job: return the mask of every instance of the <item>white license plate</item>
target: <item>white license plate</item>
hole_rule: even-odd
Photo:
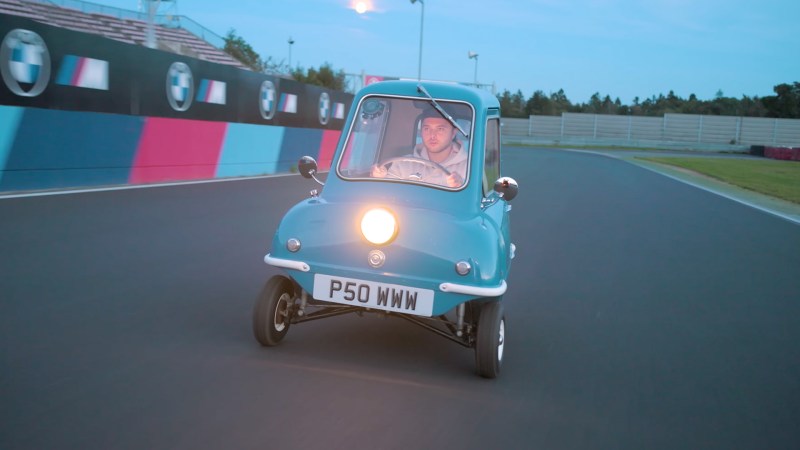
[[[408,314],[426,316],[431,316],[433,308],[434,291],[426,289],[421,289],[399,285],[374,282],[356,279],[315,274],[314,279],[313,297],[318,300]]]

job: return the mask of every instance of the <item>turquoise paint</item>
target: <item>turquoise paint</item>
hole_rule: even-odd
[[[285,127],[233,123],[229,123],[215,177],[248,176],[277,173],[278,161],[285,131]]]
[[[74,55],[65,55],[64,57],[56,79],[56,84],[62,85],[66,85],[71,86],[74,75],[78,66],[79,57]]]
[[[5,173],[0,182],[0,191],[31,190],[123,184],[127,182],[144,121],[142,117],[101,113],[30,108],[25,108],[5,162]]]
[[[2,179],[8,156],[13,145],[24,110],[23,108],[10,106],[0,106],[0,181]]]

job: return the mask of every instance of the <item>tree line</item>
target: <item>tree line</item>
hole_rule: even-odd
[[[558,92],[546,94],[539,89],[526,99],[520,90],[513,94],[507,90],[498,95],[503,116],[510,117],[526,118],[531,115],[547,115],[558,116],[565,112],[641,116],[662,116],[668,113],[783,118],[800,118],[800,82],[778,84],[773,87],[775,95],[760,97],[743,96],[739,99],[725,96],[721,90],[717,92],[713,100],[699,100],[693,93],[686,99],[676,95],[671,90],[666,96],[662,94],[641,100],[637,96],[630,105],[623,104],[618,97],[613,101],[609,95],[602,96],[598,93],[593,94],[587,103],[572,103],[561,88]]]
[[[537,90],[528,98],[519,90],[515,93],[506,90],[497,96],[504,117],[526,118],[531,115],[545,115],[558,116],[566,112],[642,116],[662,116],[669,113],[780,118],[800,118],[800,82],[778,84],[772,88],[776,95],[760,97],[743,96],[739,99],[725,96],[720,89],[713,100],[700,100],[692,93],[687,100],[670,92],[665,96],[661,94],[642,100],[637,96],[630,105],[623,104],[617,96],[613,101],[609,95],[593,94],[587,103],[572,103],[562,89],[546,94],[541,90]],[[239,35],[231,28],[224,39],[226,52],[256,72],[289,76],[295,80],[336,90],[345,90],[346,76],[343,70],[335,71],[329,63],[322,64],[319,69],[314,68],[290,67],[282,61],[276,61],[269,57],[265,60]]]
[[[242,37],[237,35],[234,29],[230,29],[224,38],[225,44],[223,50],[255,72],[286,76],[300,82],[325,87],[330,89],[344,91],[346,83],[346,75],[343,70],[335,71],[329,62],[322,64],[319,69],[313,68],[291,67],[283,61],[273,60],[271,56],[264,59]]]

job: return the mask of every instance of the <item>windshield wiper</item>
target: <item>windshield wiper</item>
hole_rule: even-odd
[[[437,111],[451,123],[454,127],[460,131],[465,138],[469,138],[468,133],[457,123],[453,117],[448,114],[428,92],[421,84],[418,84],[417,87],[418,92],[422,93],[427,96],[431,103]]]

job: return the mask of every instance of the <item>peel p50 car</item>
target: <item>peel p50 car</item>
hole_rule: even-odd
[[[453,84],[403,81],[390,81],[369,85],[356,94],[325,183],[319,181],[315,159],[303,156],[297,165],[300,173],[324,186],[286,212],[276,232],[265,262],[286,272],[268,280],[254,306],[253,327],[256,340],[265,347],[279,344],[293,324],[354,312],[371,312],[403,318],[475,351],[477,374],[490,379],[499,375],[504,355],[506,321],[502,300],[507,289],[506,281],[515,249],[510,240],[509,213],[518,188],[514,179],[501,176],[500,113],[498,100],[487,92]]]

